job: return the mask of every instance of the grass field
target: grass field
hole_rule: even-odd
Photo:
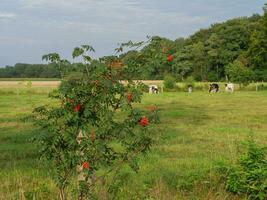
[[[238,155],[237,147],[252,134],[256,142],[262,145],[267,145],[267,91],[251,92],[236,92],[232,94],[222,92],[217,94],[210,94],[198,91],[191,94],[180,92],[165,93],[157,95],[145,95],[141,107],[145,107],[152,104],[159,106],[161,123],[152,127],[156,142],[151,152],[140,160],[141,165],[139,174],[130,171],[126,166],[121,173],[121,178],[126,181],[121,184],[117,199],[160,199],[164,200],[181,199],[203,200],[210,199],[242,199],[242,197],[235,196],[225,192],[223,183],[216,171],[217,163],[221,161],[228,163],[235,162]],[[35,145],[31,142],[31,138],[38,133],[31,123],[22,120],[26,115],[31,113],[32,109],[37,106],[51,103],[47,96],[50,89],[37,87],[35,88],[23,88],[18,92],[13,88],[0,89],[0,196],[0,200],[19,199],[57,199],[57,190],[52,181],[49,168],[46,163],[38,160]],[[105,200],[105,190],[98,195]],[[73,199],[71,189],[68,190],[69,199]]]

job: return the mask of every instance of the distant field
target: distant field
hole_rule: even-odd
[[[33,87],[58,87],[60,83],[60,81],[58,80],[48,80],[38,79],[40,80],[34,79],[14,79],[10,80],[6,79],[0,79],[0,89],[3,88],[16,88],[16,87],[20,88],[25,86],[26,87],[30,82],[32,88]],[[155,84],[161,86],[163,82],[164,81],[152,80],[145,80],[141,82],[143,82],[146,84]]]
[[[0,78],[0,81],[57,81],[61,79],[55,78]]]
[[[30,82],[31,86],[32,87],[58,87],[58,86],[60,83],[60,81],[0,81],[0,88],[18,88],[27,87],[27,86]]]
[[[218,94],[211,94],[199,91],[191,94],[180,92],[173,92],[156,95],[145,94],[141,107],[145,109],[149,105],[158,105],[162,124],[152,126],[152,130],[156,143],[149,154],[140,160],[141,166],[138,174],[131,171],[126,167],[122,169],[121,177],[125,177],[125,181],[121,186],[118,199],[132,199],[191,200],[232,200],[243,199],[225,192],[224,187],[215,169],[219,160],[228,163],[235,162],[238,154],[237,148],[251,133],[258,144],[267,145],[267,91],[251,92],[242,91],[231,94],[222,92]],[[40,88],[33,88],[27,93],[28,89],[22,89],[18,94],[16,89],[9,88],[7,93],[0,93],[0,200],[30,199],[47,200],[57,199],[57,190],[51,179],[51,171],[49,165],[39,160],[37,156],[37,149],[30,139],[39,133],[30,122],[25,122],[21,119],[29,114],[35,106],[56,103],[47,98],[47,94],[52,88],[42,88],[43,92],[39,92]],[[71,187],[68,192],[69,199],[73,199]]]

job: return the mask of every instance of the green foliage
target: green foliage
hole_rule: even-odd
[[[247,85],[252,78],[252,73],[250,69],[242,62],[238,60],[235,60],[235,61],[227,66],[226,67],[226,73],[229,77],[230,81],[235,82],[241,84]]]
[[[183,80],[188,76],[193,76],[196,81],[216,81],[225,80],[226,71],[226,67],[242,56],[249,60],[253,57],[254,53],[252,50],[250,54],[247,53],[251,45],[251,38],[256,27],[259,22],[265,20],[264,16],[254,15],[250,17],[237,18],[213,25],[207,29],[202,29],[186,39],[179,39],[172,41],[161,37],[155,36],[150,39],[145,47],[139,51],[129,54],[125,54],[124,59],[126,60],[130,58],[134,60],[142,58],[142,63],[139,63],[139,70],[143,72],[139,78],[146,79],[162,79],[167,73],[173,76],[178,80]],[[166,59],[168,55],[173,55],[173,60],[167,63]],[[265,54],[263,51],[260,55],[261,59],[265,59]],[[258,74],[256,72],[253,80],[259,80]],[[254,71],[259,70],[259,66],[252,70]],[[262,43],[257,38],[258,44]],[[248,67],[251,67],[251,61]]]
[[[187,46],[185,46],[178,52],[177,52],[174,54],[175,58],[174,57],[174,62],[173,66],[175,66],[176,76],[178,75],[177,79],[178,78],[180,80],[184,80],[185,77],[192,74],[194,68],[194,64],[192,61],[192,54],[190,53],[191,49]]]
[[[237,194],[241,194],[239,195],[245,194],[249,199],[258,200],[265,200],[267,196],[267,156],[265,148],[260,148],[253,140],[249,140],[246,145],[246,152],[240,156],[238,162],[234,165],[228,166],[224,166],[223,172],[226,173],[226,189],[231,192]]]
[[[58,70],[54,64],[47,64],[49,65],[43,64],[25,64],[19,63],[14,66],[8,66],[5,68],[0,68],[0,78],[59,78],[60,76],[60,74]]]
[[[267,37],[267,6],[265,6],[264,9],[264,14],[262,18],[255,24],[254,30],[251,36],[250,40],[251,40],[248,51],[248,55],[250,64],[253,69],[256,70],[259,76],[255,76],[257,80],[266,80],[266,75],[265,77],[260,75],[261,74],[266,74],[267,66],[267,43],[266,45]]]
[[[58,91],[50,92],[50,97],[58,100],[58,105],[52,107],[48,106],[43,106],[39,107],[34,110],[34,117],[36,125],[39,126],[44,134],[40,134],[36,139],[40,147],[40,153],[43,158],[50,160],[55,171],[55,175],[54,179],[61,192],[60,197],[65,200],[64,191],[73,175],[78,176],[79,186],[79,200],[91,196],[96,179],[96,171],[105,169],[109,171],[120,166],[125,163],[132,163],[139,154],[147,152],[151,146],[152,140],[146,126],[148,125],[149,121],[140,122],[141,118],[145,118],[146,113],[136,108],[133,104],[141,101],[142,91],[144,85],[140,82],[135,82],[131,81],[131,73],[127,72],[127,68],[115,69],[97,60],[89,60],[85,52],[93,50],[88,46],[82,46],[74,49],[73,53],[73,57],[83,56],[84,60],[84,64],[79,64],[83,73],[73,74],[66,79],[63,79]],[[134,170],[138,169],[137,164],[129,164]],[[124,117],[118,118],[116,113],[123,113]],[[59,66],[62,62],[59,58],[56,62]],[[120,79],[127,80],[125,84],[121,83]],[[52,58],[48,57],[51,61],[55,61]]]
[[[188,76],[184,81],[184,82],[187,86],[190,85],[193,87],[195,86],[195,81],[193,76]]]
[[[174,77],[170,75],[166,75],[164,78],[164,87],[167,89],[174,89],[175,87],[176,81]]]
[[[70,64],[70,62],[64,59],[61,59],[60,55],[56,53],[49,53],[51,54],[43,55],[42,60],[44,60],[52,63],[55,64],[58,69],[58,71],[60,72],[60,76],[62,80],[63,79],[64,73],[63,69]]]

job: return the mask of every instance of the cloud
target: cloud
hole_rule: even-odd
[[[70,0],[22,0],[22,4],[24,8],[29,9],[53,9],[66,10],[73,11],[75,10],[78,14],[78,12],[92,10],[96,9],[98,10],[102,8],[100,7],[107,7],[111,10],[116,7],[120,7],[131,6],[136,3],[134,3],[130,1],[129,2],[124,0],[74,0],[76,1]]]
[[[45,43],[45,41],[40,41],[30,38],[18,36],[1,36],[0,34],[0,45],[29,45],[33,46],[34,45],[44,45]]]
[[[17,15],[13,13],[3,12],[0,11],[0,19],[5,19],[16,18]]]
[[[162,19],[170,18],[175,19],[180,18],[185,21],[185,23],[197,22],[204,19],[199,16],[192,16],[186,15],[183,11],[178,9],[170,11],[162,10],[161,5],[155,6],[151,2],[150,6],[144,6],[141,0],[77,0],[56,0],[22,0],[25,9],[41,9],[43,10],[48,9],[56,11],[64,15],[72,15],[74,18],[78,16],[91,17],[91,19],[95,19],[97,21],[104,19],[108,21],[115,20],[119,20],[124,22],[135,21],[137,20],[142,21],[157,19],[164,18]],[[153,17],[152,19],[149,17]]]
[[[80,44],[89,43],[94,46],[97,51],[97,56],[101,56],[107,54],[111,54],[116,46],[117,42],[124,42],[130,40],[140,41],[145,39],[146,35],[157,35],[173,39],[180,37],[186,37],[201,28],[208,27],[210,24],[237,16],[246,16],[261,11],[262,6],[266,0],[250,1],[252,0],[238,0],[234,1],[228,0],[169,0],[167,1],[157,0],[56,0],[0,0],[0,23],[1,27],[0,36],[0,65],[13,64],[21,61],[24,55],[25,60],[39,62],[40,56],[44,53],[56,51],[68,56],[73,47]],[[15,48],[16,54],[13,53]]]
[[[179,6],[176,6],[177,9],[166,10],[162,9],[161,5],[155,5],[151,3],[145,7],[141,0],[83,0],[56,0],[58,1],[50,0],[23,0],[24,6],[25,9],[34,10],[49,10],[49,15],[43,16],[40,20],[45,22],[50,21],[51,24],[51,18],[57,17],[57,22],[52,24],[62,29],[74,29],[82,31],[86,31],[89,33],[116,33],[120,35],[129,34],[128,38],[134,35],[145,35],[154,33],[156,34],[160,34],[168,28],[169,30],[177,28],[179,26],[190,26],[193,24],[202,24],[208,21],[208,17],[195,15],[190,15],[179,9]]]

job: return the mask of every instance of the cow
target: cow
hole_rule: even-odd
[[[188,92],[191,93],[192,93],[193,89],[193,86],[192,85],[188,85]]]
[[[228,92],[234,92],[234,84],[230,83],[226,83],[225,86],[225,91]]]
[[[159,92],[158,86],[156,85],[150,85],[149,88],[149,94],[158,94]]]
[[[219,92],[219,85],[216,83],[212,83],[211,85],[210,83],[209,92],[215,92],[215,93]]]

